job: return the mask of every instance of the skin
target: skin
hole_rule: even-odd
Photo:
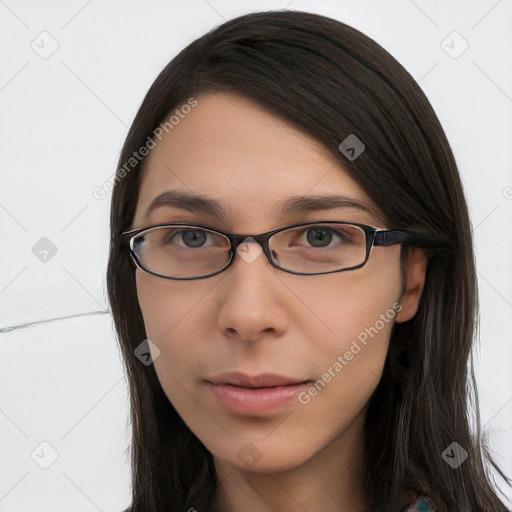
[[[373,248],[368,263],[362,268],[346,272],[312,276],[291,275],[272,267],[262,253],[252,264],[238,257],[229,269],[213,277],[192,281],[167,280],[136,270],[137,293],[148,337],[161,351],[153,364],[165,393],[187,425],[213,455],[219,479],[218,503],[222,512],[253,512],[311,510],[356,512],[367,510],[362,485],[363,427],[367,404],[381,377],[393,321],[404,322],[415,316],[424,283],[427,258],[420,248],[409,251],[405,281],[400,268],[400,245]],[[220,93],[197,96],[198,104],[151,150],[146,160],[133,228],[168,222],[196,222],[234,233],[258,233],[300,222],[333,220],[364,223],[379,228],[387,228],[367,195],[319,143],[250,100],[231,94]],[[238,370],[251,375],[268,372],[317,381],[362,331],[371,326],[398,301],[402,308],[306,406],[295,400],[280,409],[260,415],[240,415],[221,405],[202,380],[226,371]],[[339,192],[374,208],[375,214],[347,208],[282,217],[275,210],[289,196]],[[150,202],[162,192],[173,189],[192,191],[217,199],[230,213],[221,221],[167,205],[145,215]],[[237,453],[247,449],[248,442],[261,458],[250,468]]]

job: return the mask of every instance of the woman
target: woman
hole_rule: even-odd
[[[190,44],[165,67],[148,92],[136,116],[123,147],[112,200],[108,292],[129,381],[131,399],[133,503],[129,511],[284,511],[299,510],[396,512],[404,510],[489,511],[506,510],[488,480],[485,446],[470,431],[468,383],[474,386],[470,357],[477,309],[476,281],[470,222],[458,171],[446,137],[430,104],[410,75],[379,45],[355,29],[332,19],[304,12],[282,11],[249,14],[229,21]]]

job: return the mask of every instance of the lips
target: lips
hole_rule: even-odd
[[[238,372],[229,372],[217,375],[205,381],[209,391],[219,404],[237,414],[253,416],[276,412],[284,408],[296,405],[298,395],[310,386],[312,381],[299,378],[267,373],[255,376],[251,376]]]
[[[292,386],[302,384],[306,382],[311,382],[310,380],[284,376],[282,375],[266,373],[255,376],[250,376],[240,372],[226,372],[205,380],[213,384],[226,384],[242,388],[253,389],[270,388],[284,386]]]

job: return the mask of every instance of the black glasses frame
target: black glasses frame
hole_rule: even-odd
[[[143,271],[162,278],[177,280],[193,280],[202,279],[219,274],[231,266],[235,259],[237,247],[247,239],[251,238],[261,246],[269,262],[272,266],[288,273],[299,275],[318,275],[348,271],[363,267],[368,261],[372,246],[379,246],[385,247],[406,242],[425,247],[433,247],[432,243],[427,242],[423,235],[415,231],[407,229],[379,229],[365,224],[337,221],[312,221],[314,222],[301,223],[279,228],[260,234],[231,234],[205,225],[188,223],[171,223],[159,224],[135,229],[121,233],[123,243],[128,246],[130,254],[136,266]],[[178,226],[194,227],[207,230],[225,236],[230,242],[230,259],[223,268],[209,274],[195,277],[178,277],[165,275],[146,268],[140,261],[133,248],[134,238],[144,232],[155,228]],[[292,271],[282,267],[273,260],[269,246],[269,240],[275,234],[289,229],[318,224],[332,224],[358,226],[366,233],[366,256],[364,261],[359,265],[326,272],[306,273]]]

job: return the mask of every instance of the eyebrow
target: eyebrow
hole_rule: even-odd
[[[345,209],[355,209],[369,214],[378,218],[378,214],[370,207],[354,199],[338,194],[325,194],[323,195],[292,196],[283,201],[277,210],[278,214],[287,215],[342,208]],[[217,200],[199,194],[178,190],[170,190],[160,194],[151,202],[146,213],[148,215],[157,208],[164,207],[175,207],[187,210],[196,213],[200,213],[221,220],[226,217],[227,211]]]

